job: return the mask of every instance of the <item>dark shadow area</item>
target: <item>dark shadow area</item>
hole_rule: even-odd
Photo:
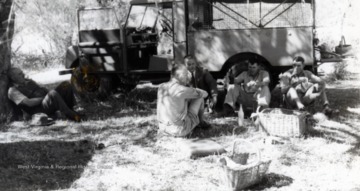
[[[61,133],[65,130],[64,129],[68,127],[67,125],[60,125],[62,126],[57,125],[55,126],[49,126],[45,128],[42,128],[40,132],[39,131],[39,135],[49,135]]]
[[[133,90],[133,91],[128,94],[129,98],[133,98],[135,100],[140,100],[146,102],[152,102],[157,99],[157,94],[158,88],[154,87],[145,87],[143,88],[137,88]]]
[[[223,83],[220,88],[218,84],[218,89],[217,104],[216,104],[214,109],[216,112],[220,112],[222,110],[225,99],[227,92],[228,91],[223,88]]]
[[[360,98],[359,100],[360,94],[360,89],[350,88],[348,89],[327,89],[327,94],[330,104],[331,105],[336,108],[340,110],[340,115],[344,115],[343,112],[347,112],[347,107],[355,107],[360,105]]]
[[[346,152],[348,152],[356,156],[356,155],[359,156],[360,154],[360,140],[358,143],[354,145],[355,146]]]
[[[225,124],[221,124],[211,123],[211,127],[206,128],[200,127],[202,126],[197,126],[189,136],[189,138],[207,138],[223,136],[237,135],[245,133],[247,130],[247,128],[241,127],[238,126],[237,121],[233,120],[235,121],[230,121],[229,123]]]
[[[259,183],[248,188],[247,190],[262,190],[270,188],[275,188],[273,187],[280,188],[292,184],[293,180],[293,178],[283,175],[273,173],[269,173],[268,175],[267,173]]]
[[[352,88],[335,88],[327,89],[327,94],[331,107],[339,110],[340,111],[337,116],[333,116],[329,119],[335,124],[345,125],[349,127],[346,129],[339,127],[333,126],[335,127],[328,126],[315,129],[309,126],[306,137],[321,137],[336,143],[348,143],[350,139],[354,140],[350,144],[354,145],[348,152],[355,154],[360,154],[360,128],[353,124],[360,121],[360,115],[348,111],[347,108],[355,108],[359,107],[360,103],[359,96],[360,98],[360,89]],[[318,101],[315,102],[314,111],[322,111],[322,103]]]
[[[346,123],[346,121],[341,121],[341,117],[345,118],[349,117],[353,119],[357,119],[360,120],[360,116],[358,114],[352,113],[347,110],[347,108],[351,108],[358,107],[360,106],[360,89],[353,88],[350,88],[346,89],[326,89],[326,93],[330,104],[330,107],[339,110],[339,115],[337,116],[332,116],[331,120],[333,120]],[[314,106],[314,110],[320,112],[318,111],[322,111],[323,107],[321,100],[316,100]]]
[[[335,133],[327,130],[317,130],[311,127],[310,126],[307,130],[305,137],[307,138],[310,137],[317,137],[324,138],[332,142],[338,143],[340,144],[344,144],[346,141],[337,137]]]
[[[146,122],[141,124],[140,123],[137,127],[137,128],[148,129],[145,131],[147,131],[145,135],[144,133],[144,136],[139,137],[134,140],[133,139],[135,146],[136,144],[141,145],[145,147],[152,147],[155,142],[157,141],[158,137],[158,125],[150,122]]]
[[[8,143],[0,144],[0,151],[1,155],[0,160],[0,170],[2,177],[0,180],[1,190],[5,191],[24,190],[42,190],[65,189],[70,187],[72,183],[80,177],[87,164],[91,159],[95,148],[95,144],[87,140],[83,140],[81,141],[71,142],[49,141],[24,142]]]
[[[149,110],[136,110],[138,111],[133,111],[121,112],[121,111],[115,114],[114,117],[131,117],[138,116],[143,117],[148,116],[154,114],[153,111]]]
[[[91,120],[103,120],[114,117],[118,118],[121,117],[146,116],[154,114],[154,109],[156,109],[156,96],[157,88],[136,88],[127,95],[121,94],[115,94],[109,97],[103,101],[95,100],[91,103],[82,104],[81,106],[83,109],[80,113],[86,116],[86,119]]]

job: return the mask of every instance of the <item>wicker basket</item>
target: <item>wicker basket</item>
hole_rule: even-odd
[[[342,35],[341,40],[338,46],[335,47],[335,52],[338,54],[343,55],[347,55],[351,52],[352,48],[352,46],[348,44],[346,44],[345,37],[343,36]]]
[[[306,129],[306,114],[303,112],[292,110],[276,108],[268,108],[259,113],[260,127],[266,134],[275,136],[286,137],[301,137],[305,133]]]
[[[228,190],[242,190],[259,182],[263,177],[267,171],[271,161],[270,160],[262,162],[260,153],[259,149],[255,147],[252,143],[242,139],[239,139],[234,142],[233,152],[231,157],[225,157],[220,160],[222,164],[223,168],[225,172],[223,179],[226,186]],[[255,160],[248,162],[249,157],[254,156],[252,155],[256,155]],[[249,149],[255,150],[255,152],[245,151]]]

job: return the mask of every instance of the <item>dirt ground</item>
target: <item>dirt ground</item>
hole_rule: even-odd
[[[238,139],[245,139],[255,146],[252,152],[261,151],[261,161],[271,160],[268,171],[259,183],[249,188],[249,190],[360,190],[360,183],[358,179],[360,172],[360,80],[358,73],[350,73],[348,80],[336,81],[328,86],[327,91],[332,106],[340,110],[340,114],[328,120],[317,114],[319,121],[309,128],[304,137],[287,139],[282,145],[271,141],[262,131],[258,131],[251,120],[247,120],[245,128],[237,128],[237,117],[217,118],[206,115],[213,128],[207,130],[196,130],[189,139],[208,138],[222,145],[227,152],[221,155],[212,155],[196,159],[190,159],[188,150],[184,149],[184,143],[187,139],[158,136],[156,118],[156,86],[146,84],[139,86],[128,95],[116,94],[106,101],[99,101],[83,105],[80,111],[88,117],[87,121],[76,123],[61,120],[50,126],[45,127],[31,126],[23,122],[14,122],[1,128],[0,139],[0,170],[2,175],[0,179],[1,190],[143,190],[227,190],[225,172],[219,160],[231,154],[234,141]],[[315,103],[315,110],[320,109],[320,103]]]

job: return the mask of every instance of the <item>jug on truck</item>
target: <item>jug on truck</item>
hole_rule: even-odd
[[[202,66],[210,71],[214,78],[221,79],[233,65],[238,64],[245,71],[244,61],[251,58],[257,60],[276,80],[279,73],[291,67],[291,61],[294,56],[302,56],[308,68],[316,64],[314,47],[315,13],[315,0],[134,0],[130,2],[130,7],[125,22],[120,25],[115,8],[83,8],[78,10],[78,44],[68,48],[66,55],[66,70],[60,73],[72,73],[71,82],[80,93],[97,92],[104,95],[115,88],[123,88],[129,90],[135,87],[139,81],[144,80],[156,83],[160,83],[169,80],[171,64],[182,64],[184,55],[193,54]]]

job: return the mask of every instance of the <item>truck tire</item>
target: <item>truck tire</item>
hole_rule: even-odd
[[[101,99],[101,100],[105,99],[111,94],[112,88],[112,80],[110,76],[101,76],[94,74],[88,74],[88,72],[93,72],[91,67],[88,65],[79,66],[76,68],[74,70],[70,80],[73,87],[76,95],[81,99],[85,101],[90,101],[94,99]]]

